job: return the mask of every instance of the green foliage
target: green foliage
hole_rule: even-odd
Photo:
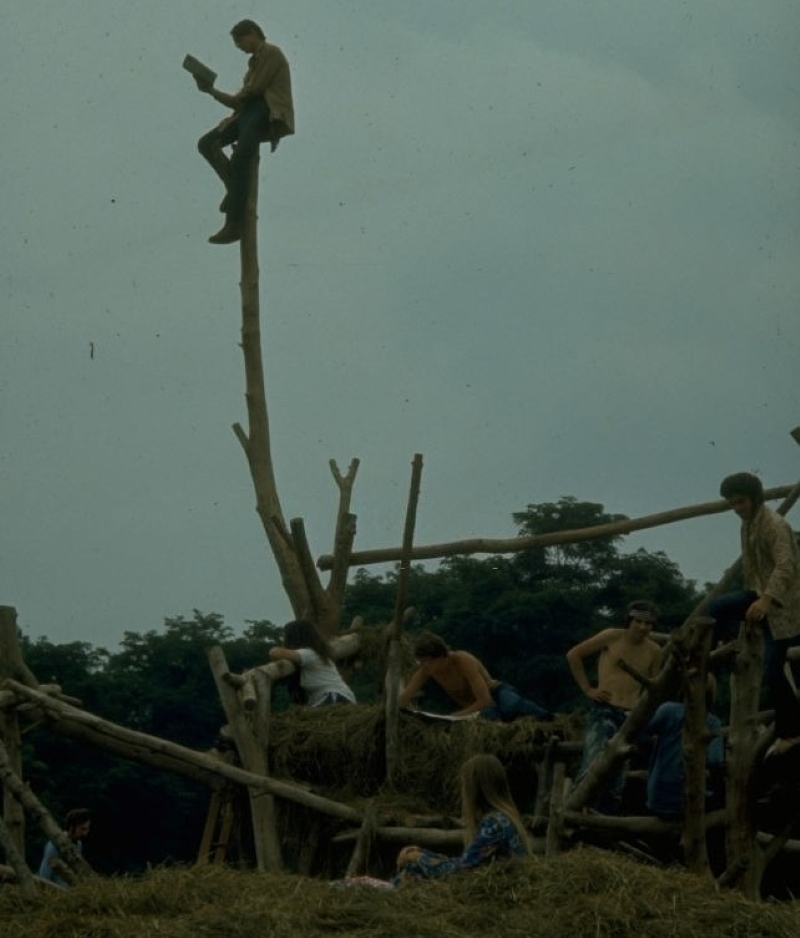
[[[620,534],[595,540],[537,548],[506,556],[448,558],[428,572],[420,564],[412,569],[408,600],[417,609],[419,626],[440,633],[453,648],[463,648],[480,657],[492,674],[516,685],[524,693],[550,709],[564,711],[583,704],[563,656],[570,647],[600,629],[621,622],[628,602],[644,597],[656,603],[663,614],[659,628],[668,631],[681,623],[700,597],[696,588],[662,552],[650,553],[641,549],[627,555],[620,551]],[[557,502],[532,505],[513,515],[520,536],[535,536],[582,529],[625,520],[625,516],[606,512],[602,505],[564,497]],[[356,575],[345,600],[349,616],[359,614],[372,623],[389,621],[393,615],[397,574],[373,575],[362,569]]]
[[[464,648],[476,654],[495,675],[516,685],[523,693],[551,709],[566,712],[581,702],[563,657],[570,646],[600,628],[619,621],[626,604],[634,598],[649,598],[663,609],[662,627],[673,627],[683,620],[698,598],[695,587],[663,553],[620,553],[620,536],[533,550],[507,556],[448,558],[430,570],[419,564],[410,570],[409,601],[417,609],[417,626],[438,631],[453,648]],[[202,750],[212,746],[225,719],[205,654],[210,645],[221,644],[233,672],[267,661],[267,647],[282,640],[282,629],[268,621],[250,622],[238,637],[217,613],[205,614],[195,610],[192,618],[167,618],[161,631],[127,632],[116,653],[81,642],[56,645],[45,638],[21,641],[25,661],[40,681],[60,684],[66,694],[80,698],[85,708],[110,721]],[[95,826],[86,846],[87,856],[102,872],[130,872],[169,858],[192,862],[200,839],[210,797],[206,788],[174,775],[126,761],[41,728],[25,735],[25,771],[32,788],[58,819],[70,808],[84,804],[94,810]],[[513,516],[520,535],[544,534],[618,521],[623,516],[606,513],[601,505],[564,498],[555,503],[529,506]],[[369,624],[388,624],[394,613],[398,572],[376,575],[359,569],[346,593],[340,620],[347,625],[358,614]],[[375,701],[382,683],[363,670],[346,675],[362,703]],[[289,705],[284,688],[278,687],[272,706],[277,711]],[[33,839],[30,860],[41,850],[41,840]]]

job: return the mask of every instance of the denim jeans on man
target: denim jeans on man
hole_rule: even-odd
[[[226,213],[231,220],[238,221],[242,218],[248,194],[250,160],[257,154],[260,143],[269,138],[269,125],[270,115],[266,103],[262,97],[247,99],[241,112],[220,130],[216,127],[198,140],[198,150],[225,182],[228,191]],[[236,146],[230,160],[226,161],[221,152],[222,148],[235,142]]]
[[[520,716],[532,716],[541,721],[552,721],[554,718],[552,713],[534,702],[522,697],[515,687],[505,682],[500,681],[491,688],[491,692],[494,703],[480,712],[482,716],[488,719],[510,722]]]
[[[585,778],[592,763],[605,749],[609,741],[618,731],[627,717],[628,712],[612,705],[593,703],[587,714],[581,766],[574,780],[576,786]],[[603,814],[619,814],[622,802],[622,798],[627,770],[626,762],[595,799],[594,807]]]

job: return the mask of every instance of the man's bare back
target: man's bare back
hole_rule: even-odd
[[[413,698],[422,688],[427,680],[434,680],[460,708],[453,716],[463,716],[492,706],[491,687],[497,683],[491,676],[485,667],[476,657],[465,651],[449,651],[445,656],[433,658],[421,658],[419,666],[410,679],[399,699],[400,706],[408,706]]]

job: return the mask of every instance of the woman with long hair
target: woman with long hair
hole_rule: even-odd
[[[312,708],[339,703],[356,703],[355,695],[340,675],[332,659],[329,646],[311,622],[304,620],[293,620],[284,626],[284,646],[271,648],[269,654],[271,660],[288,660],[295,665],[299,673],[299,694],[291,694],[297,702],[307,702]]]
[[[498,759],[493,755],[481,754],[472,757],[463,764],[461,771],[462,815],[465,826],[465,849],[459,857],[448,857],[417,846],[409,846],[400,851],[397,862],[398,872],[394,881],[398,883],[408,879],[438,878],[489,863],[495,860],[523,856],[529,853],[528,839],[522,819],[510,793],[506,771]]]

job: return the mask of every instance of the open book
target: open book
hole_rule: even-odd
[[[443,714],[408,708],[401,708],[405,712],[414,715],[426,720],[432,720],[450,722],[459,722],[472,720],[479,717],[480,713],[476,712],[462,716]]]
[[[218,74],[194,57],[187,54],[184,59],[182,64],[184,68],[203,83],[212,86],[213,86]]]

